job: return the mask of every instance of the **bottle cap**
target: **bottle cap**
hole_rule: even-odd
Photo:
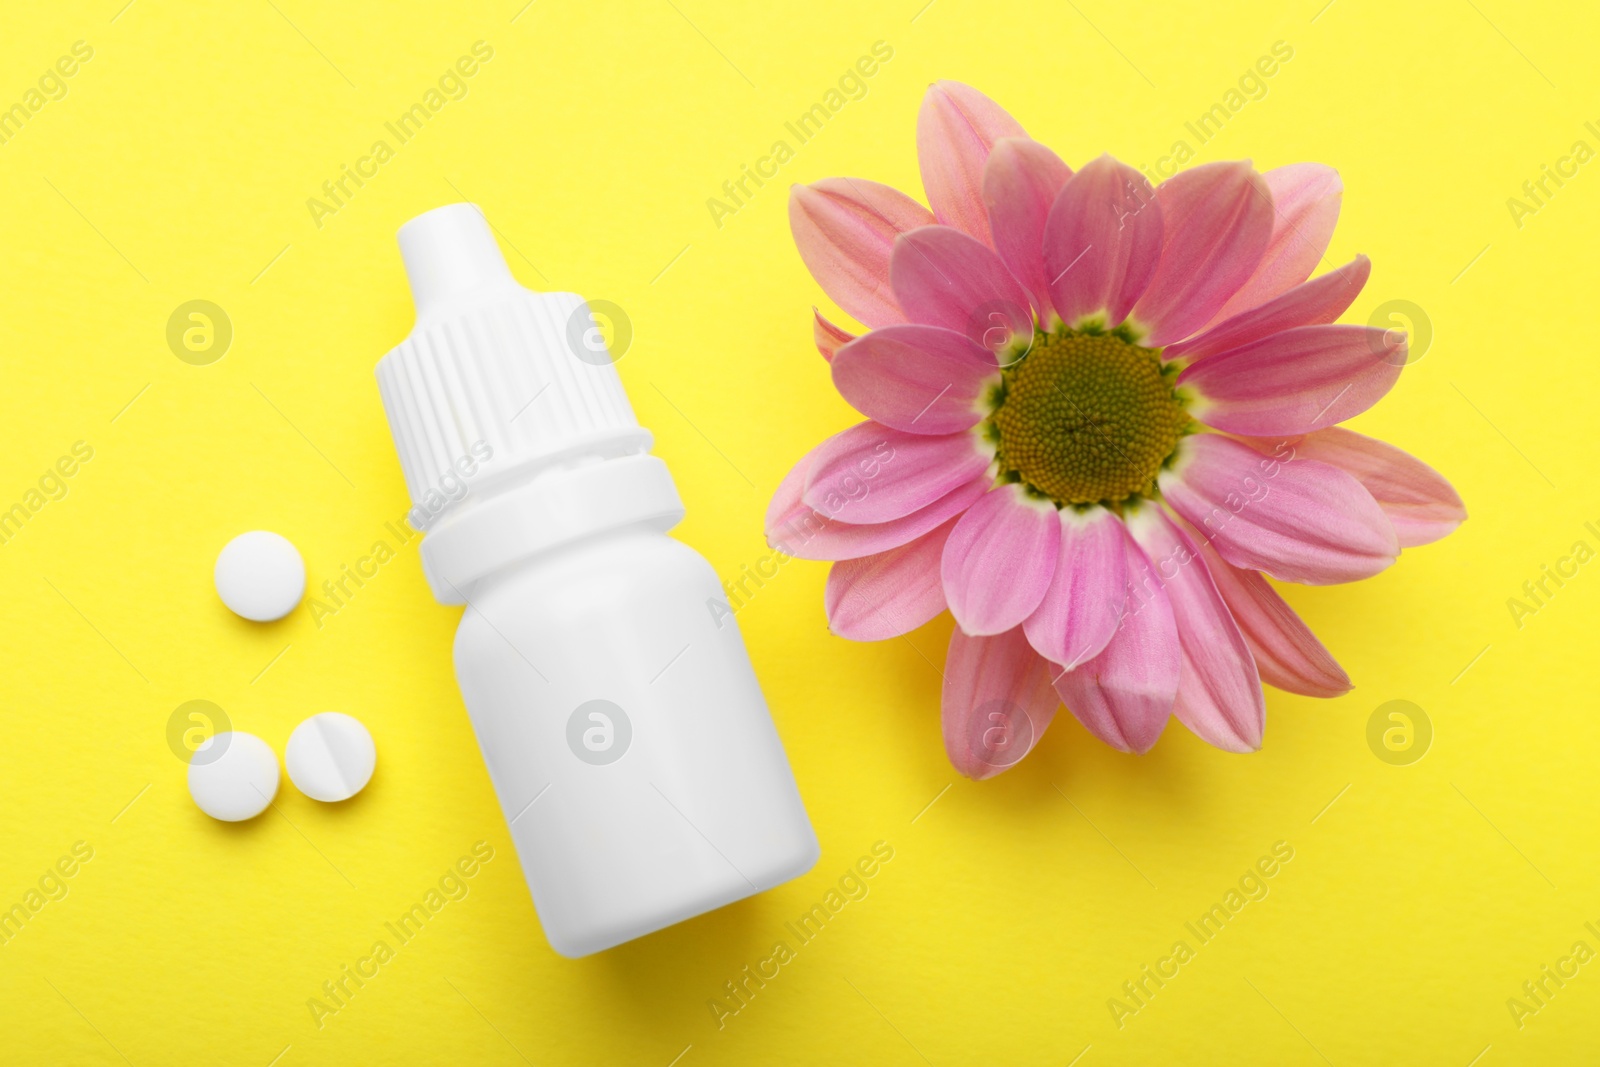
[[[618,522],[683,514],[665,466],[648,454],[652,435],[639,426],[587,302],[574,293],[535,293],[516,282],[481,210],[472,203],[456,203],[425,212],[401,226],[398,240],[418,315],[411,334],[380,360],[375,373],[413,507],[407,520],[420,531],[453,535],[423,545],[424,569],[439,600],[465,603],[465,584],[482,577],[492,558],[501,566],[532,545],[546,546]],[[637,492],[622,471],[586,474],[593,461],[622,459],[652,488],[619,510],[615,501],[601,499],[601,487]],[[549,483],[576,472],[564,487]],[[539,484],[537,493],[515,492]]]
[[[584,298],[572,293],[535,293],[516,283],[479,207],[460,202],[438,208],[410,220],[399,230],[399,243],[418,314],[413,332],[378,363],[377,374],[380,392],[413,503],[412,524],[425,531],[463,500],[512,472],[577,453],[628,454],[648,451],[651,435],[639,427],[613,364],[593,359],[594,322]],[[584,341],[580,357],[569,338],[575,334]]]

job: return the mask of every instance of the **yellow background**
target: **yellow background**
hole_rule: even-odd
[[[1600,521],[1590,342],[1600,236],[1600,163],[1591,163],[1518,228],[1505,202],[1600,120],[1594,16],[1581,5],[1350,0],[1144,6],[958,0],[730,5],[712,0],[359,5],[98,0],[10,7],[0,37],[0,102],[10,105],[80,39],[95,55],[0,151],[1,506],[10,507],[79,439],[95,456],[0,552],[5,735],[0,743],[0,908],[16,903],[79,840],[95,855],[0,953],[0,1042],[6,1062],[289,1065],[319,1063],[1040,1063],[1592,1063],[1600,1037],[1600,963],[1590,963],[1519,1030],[1505,1002],[1600,922],[1596,776],[1600,563],[1591,563],[1518,629],[1505,603]],[[269,527],[297,543],[314,587],[366,553],[408,505],[371,370],[412,324],[394,230],[414,213],[467,197],[485,207],[520,278],[624,306],[636,335],[619,368],[689,507],[679,534],[731,578],[766,554],[760,519],[776,482],[806,447],[853,421],[810,342],[809,305],[821,297],[791,247],[786,186],[845,173],[918,190],[913,123],[927,83],[949,77],[982,87],[1075,166],[1103,151],[1150,164],[1280,39],[1295,55],[1197,157],[1332,163],[1347,185],[1331,262],[1369,253],[1375,270],[1350,319],[1408,300],[1433,324],[1433,345],[1357,428],[1408,448],[1454,480],[1473,516],[1459,532],[1361,585],[1286,591],[1358,687],[1329,703],[1270,692],[1265,750],[1245,758],[1208,749],[1175,723],[1143,759],[1109,751],[1063,714],[1027,762],[986,784],[956,777],[941,750],[937,704],[948,617],[902,640],[859,646],[826,634],[822,564],[792,561],[738,615],[824,850],[815,871],[766,894],[582,962],[559,959],[545,944],[451,676],[450,643],[458,612],[430,600],[412,542],[320,629],[305,608],[269,627],[235,620],[211,590],[212,560],[235,533]],[[216,824],[193,807],[165,730],[174,708],[204,698],[277,748],[306,714],[343,709],[370,725],[380,752],[377,778],[352,804],[319,806],[285,783],[273,811],[246,825]],[[315,226],[305,203],[480,39],[495,58],[335,215]],[[320,1030],[306,1004],[480,839],[496,858]],[[879,840],[895,852],[856,901],[720,1029],[708,1004]],[[881,39],[895,57],[721,229],[704,204]],[[167,316],[193,298],[225,308],[235,339],[219,363],[192,367],[167,349]],[[1392,767],[1367,747],[1367,718],[1392,698],[1423,707],[1435,736],[1421,762]],[[1185,929],[1281,840],[1295,855],[1215,941],[1199,947]],[[1120,1030],[1106,1003],[1182,938],[1197,956]]]

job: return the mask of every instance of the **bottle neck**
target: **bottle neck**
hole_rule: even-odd
[[[613,458],[592,460],[545,472],[524,482],[508,483],[477,500],[464,500],[424,535],[421,552],[425,576],[437,600],[446,604],[466,604],[473,595],[475,587],[493,575],[539,555],[632,525],[646,525],[665,532],[681,521],[685,511],[665,463],[644,452]]]
[[[518,492],[537,481],[563,472],[607,461],[648,453],[653,442],[651,432],[637,425],[590,432],[572,437],[563,447],[535,456],[514,459],[510,464],[495,464],[500,453],[491,453],[474,472],[461,471],[462,490],[458,496],[448,497],[430,509],[427,495],[411,510],[413,528],[425,534],[450,523],[458,515],[501,496]]]

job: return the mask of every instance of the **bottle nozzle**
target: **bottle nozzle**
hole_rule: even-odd
[[[399,229],[398,240],[419,320],[428,316],[455,300],[485,290],[516,284],[480,207],[466,202],[439,207],[413,218]]]

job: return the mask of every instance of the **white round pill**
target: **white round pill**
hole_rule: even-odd
[[[252,531],[237,536],[222,549],[215,563],[214,579],[217,592],[228,608],[242,617],[253,621],[266,622],[282,618],[298,605],[304,595],[306,580],[304,563],[293,544],[278,534],[266,531]]]
[[[188,768],[188,788],[196,804],[207,814],[218,820],[233,822],[251,819],[266,809],[276,794],[279,781],[279,768],[275,754],[267,743],[255,735],[237,731],[220,732],[208,739],[195,750]]]
[[[312,799],[325,802],[343,801],[355,795],[368,783],[374,771],[376,755],[374,742],[368,730],[355,718],[339,712],[325,712],[310,717],[297,726],[289,738],[285,752],[285,763],[290,779],[298,789]]]

